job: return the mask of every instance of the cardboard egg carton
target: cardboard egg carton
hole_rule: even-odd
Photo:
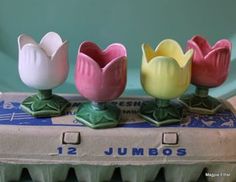
[[[20,102],[30,94],[10,93],[2,93],[0,99],[0,182],[19,180],[23,169],[27,169],[33,181],[48,182],[64,181],[66,180],[69,169],[73,169],[78,181],[92,182],[109,181],[112,177],[115,169],[119,168],[122,181],[138,182],[155,181],[160,172],[164,170],[164,175],[165,181],[178,182],[197,181],[202,173],[210,181],[232,181],[236,180],[236,117],[234,109],[229,102],[224,102],[224,106],[219,113],[211,116],[207,115],[199,115],[186,112],[181,125],[176,125],[158,128],[140,118],[138,114],[139,109],[143,101],[151,99],[147,97],[122,97],[113,102],[122,110],[122,118],[118,127],[109,129],[99,129],[95,130],[87,127],[76,121],[73,115],[80,103],[87,101],[82,98],[75,95],[63,95],[70,101],[72,105],[63,116],[50,118],[35,118],[21,111],[20,107]]]

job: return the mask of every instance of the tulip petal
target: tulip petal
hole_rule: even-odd
[[[185,62],[184,60],[185,64],[184,63],[182,67],[184,67],[189,63],[191,63],[190,59],[191,60],[192,60],[193,54],[194,53],[193,49],[189,49],[185,54],[184,56]]]
[[[221,48],[229,48],[231,51],[232,47],[232,43],[228,40],[226,39],[222,39],[218,41],[217,41],[213,47],[212,48],[212,49]]]
[[[33,38],[27,35],[23,34],[22,33],[19,37],[18,35],[18,47],[20,52],[21,50],[22,49],[24,45],[28,44],[32,44],[37,45],[37,44]]]
[[[101,74],[101,69],[97,63],[90,57],[83,53],[78,53],[76,67],[76,73],[78,73],[80,75],[85,75],[87,77],[92,77],[99,73]]]
[[[197,44],[193,41],[192,40],[188,40],[187,43],[187,47],[186,49],[188,50],[193,49],[194,51],[193,56],[193,60],[197,62],[199,62],[203,60],[204,58],[203,54],[201,50]]]
[[[125,88],[127,77],[127,59],[125,55],[124,57],[123,57],[116,59],[108,64],[105,68],[103,68],[102,87],[100,98],[103,100],[109,101],[115,99],[121,95]]]
[[[179,67],[178,63],[174,59],[170,57],[159,56],[154,58],[147,64],[142,64],[141,71],[141,82],[143,87],[146,92],[154,97],[164,99],[170,99],[175,98],[179,96],[186,90],[189,85],[191,76],[191,64],[186,64],[188,65],[183,68]]]
[[[206,56],[204,61],[200,62],[193,62],[192,79],[192,83],[193,83],[200,86],[215,87],[223,83],[226,79],[229,71],[230,57],[230,52],[228,48],[219,48],[212,51]]]
[[[103,51],[108,58],[107,59],[111,60],[122,57],[127,57],[127,52],[125,46],[119,43],[114,43],[112,44],[111,44]]]
[[[54,87],[55,82],[56,81],[52,80],[57,78],[52,78],[51,71],[52,73],[52,67],[50,64],[51,61],[44,51],[38,46],[31,44],[26,44],[22,49],[19,56],[19,63],[18,67],[20,76],[22,81],[27,85],[30,87],[37,89],[50,89]]]
[[[109,67],[109,63],[110,64],[116,60],[117,59],[118,59],[122,58],[127,57],[127,52],[125,47],[121,44],[117,43],[114,43],[110,45],[103,51],[103,60],[105,64],[106,65],[102,68]]]
[[[173,58],[177,62],[180,67],[183,67],[189,61],[185,59],[184,58],[184,54],[180,45],[175,41],[171,39],[166,39],[161,42],[160,42],[158,46],[157,46],[155,51],[157,56],[162,56],[169,57]]]
[[[97,51],[101,50],[100,49],[98,45],[92,42],[88,41],[85,41],[81,43],[78,50],[78,53],[82,53],[86,55],[90,55],[90,51],[95,51],[97,54]]]
[[[157,56],[162,56],[171,57],[175,59],[176,58],[172,56],[176,56],[178,57],[180,53],[183,55],[183,52],[181,46],[175,41],[171,39],[166,39],[162,41],[161,41],[157,47],[156,47],[155,51],[157,52]]]
[[[96,44],[92,42],[86,41],[84,42],[80,45],[79,52],[84,54],[91,58],[100,68],[103,68],[106,64],[106,60],[104,60],[102,51],[97,44]]]
[[[95,100],[98,98],[100,99],[99,93],[100,95],[100,89],[102,86],[102,73],[101,69],[97,63],[90,57],[83,53],[79,52],[77,58],[77,60],[75,70],[75,83],[78,90],[81,95],[91,100]]]
[[[152,59],[158,55],[156,53],[149,44],[142,44],[142,50],[143,56],[144,56],[147,63]]]
[[[51,58],[52,61],[67,61],[68,51],[67,52],[68,48],[68,43],[66,40],[64,43],[60,45],[60,47],[55,51],[57,52],[54,52]]]
[[[86,41],[81,44],[78,52],[80,52],[86,55],[91,58],[97,63],[100,68],[103,68],[107,66],[111,62],[115,59],[118,59],[122,57],[127,56],[126,48],[121,44],[117,43],[112,44],[107,47],[104,51],[96,44],[92,42]]]
[[[123,91],[124,87],[126,83],[127,67],[127,61],[126,57],[122,57],[124,58],[120,58],[116,59],[113,61],[108,65],[104,68],[103,67],[103,72],[104,86],[105,84],[107,88],[112,88],[113,92],[116,93],[122,91]],[[116,88],[118,89],[113,89]]]
[[[205,56],[209,52],[211,51],[211,47],[207,40],[199,35],[195,35],[197,36],[194,36],[191,40],[196,43],[196,44],[201,51],[203,56]]]
[[[205,58],[205,62],[206,62],[214,69],[214,73],[216,74],[223,75],[225,73],[227,74],[229,70],[230,58],[230,52],[229,48],[217,48],[219,49],[215,49],[208,54]],[[217,78],[219,77],[215,75],[215,78]]]
[[[44,65],[44,62],[48,62],[50,61],[48,56],[46,55],[45,51],[38,46],[39,45],[30,44],[26,44],[22,49],[20,53],[21,54],[21,58],[20,61],[25,61],[26,63],[24,64],[35,64],[33,65],[38,66],[43,63]]]
[[[48,56],[52,56],[62,44],[63,42],[61,38],[57,33],[53,32],[50,32],[46,34],[41,40],[39,45],[43,48]]]
[[[51,60],[51,64],[55,65],[54,66],[53,72],[54,70],[59,73],[55,73],[56,76],[57,74],[57,79],[62,81],[63,83],[66,79],[69,71],[69,65],[67,61],[68,53],[68,43],[69,42],[65,41],[52,56]]]

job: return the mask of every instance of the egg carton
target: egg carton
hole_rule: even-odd
[[[207,181],[210,182],[234,182],[236,179],[236,164],[209,164],[187,165],[156,165],[134,166],[130,165],[124,166],[116,166],[82,165],[73,165],[63,164],[57,165],[47,164],[49,165],[41,164],[34,165],[32,164],[22,165],[10,164],[0,165],[0,182],[16,181],[20,181],[22,174],[28,174],[32,181],[39,182],[63,182],[68,180],[68,174],[71,175],[70,179],[74,181],[83,182],[107,182],[112,180],[116,182],[124,181],[127,182],[194,182],[192,181],[199,182]],[[114,177],[114,172],[118,173],[117,170],[118,168],[120,177]]]
[[[33,181],[40,182],[50,182],[65,181],[68,175],[68,171],[73,170],[78,181],[91,182],[109,181],[119,168],[120,174],[120,181],[137,182],[160,181],[156,179],[163,173],[163,181],[174,182],[197,181],[201,175],[209,181],[216,181],[229,182],[236,181],[236,117],[234,108],[227,102],[223,102],[224,106],[221,111],[214,115],[198,115],[184,111],[186,116],[183,120],[180,125],[175,125],[158,128],[147,122],[138,116],[139,109],[143,101],[150,100],[148,97],[122,97],[113,102],[122,110],[122,115],[120,124],[115,128],[94,130],[79,123],[74,119],[74,114],[79,104],[87,101],[80,97],[73,95],[62,95],[70,101],[72,106],[67,111],[65,115],[59,117],[45,118],[35,118],[23,112],[20,108],[20,102],[30,94],[22,93],[2,93],[0,99],[0,182],[20,180],[23,171],[27,169]]]

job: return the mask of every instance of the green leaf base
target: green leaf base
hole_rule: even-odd
[[[110,104],[106,104],[105,109],[103,109],[99,110],[94,108],[91,103],[85,103],[80,105],[76,113],[75,112],[75,117],[77,120],[85,125],[94,129],[105,128],[110,128],[115,127],[118,125],[120,116],[120,109],[115,106],[116,105]]]
[[[183,96],[179,99],[182,104],[186,106],[187,109],[191,112],[197,113],[200,114],[213,114],[215,113],[221,108],[222,104],[222,103],[215,98],[211,97],[212,96],[200,97],[195,94],[188,94]]]
[[[67,100],[62,97],[56,95],[52,95],[49,99],[41,99],[37,96],[39,95],[34,95],[25,99],[21,104],[21,109],[35,117],[50,117],[63,115],[65,110],[70,104]]]
[[[182,108],[173,103],[170,103],[168,106],[164,107],[158,107],[157,103],[154,101],[148,101],[143,103],[140,109],[139,115],[146,120],[159,127],[160,126],[171,125],[176,124],[180,124],[180,122],[182,118]]]

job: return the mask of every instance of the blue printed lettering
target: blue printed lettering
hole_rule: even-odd
[[[112,155],[113,153],[113,148],[111,147],[109,148],[107,148],[109,149],[104,151],[105,155]]]
[[[118,148],[118,155],[127,155],[127,148]]]
[[[163,150],[163,155],[168,156],[172,155],[172,150],[168,148],[164,149]]]
[[[156,148],[149,148],[148,152],[149,150],[149,156],[157,156],[158,154],[158,149]]]
[[[178,149],[177,150],[177,154],[175,155],[180,156],[184,156],[188,153],[187,152],[185,148],[180,148]]]
[[[132,150],[132,154],[133,156],[138,155],[144,155],[144,149],[142,148],[133,148]]]

